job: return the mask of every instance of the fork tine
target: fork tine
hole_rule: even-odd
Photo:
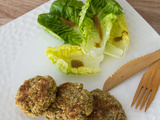
[[[144,97],[141,105],[140,110],[142,109],[146,102],[149,95],[151,91],[152,90],[149,90],[147,89]]]
[[[140,93],[143,88],[139,85],[136,91],[132,102],[131,107],[134,105]]]
[[[147,89],[143,87],[142,91],[141,92],[137,101],[136,107],[135,107],[136,109],[139,105],[143,97],[146,90]]]
[[[154,90],[153,90],[150,95],[148,101],[146,105],[145,111],[146,113],[146,111],[152,102],[157,92],[158,88]]]
[[[135,108],[137,108],[141,102],[140,110],[144,107],[145,103],[146,103],[145,113],[146,111],[152,102],[156,94],[160,84],[160,58],[158,61],[154,62],[151,66],[143,75],[136,92],[132,102],[131,107],[133,106],[136,101],[136,98],[137,100],[138,98],[137,103]],[[146,100],[148,99],[148,101]],[[147,101],[147,104],[146,102]]]
[[[152,87],[152,91],[149,97],[148,101],[146,105],[145,111],[146,113],[146,111],[152,102],[156,94],[159,87],[160,81],[159,76],[160,78],[160,69],[159,69],[155,72],[154,79],[154,85]],[[159,63],[159,65],[160,65],[160,64]]]

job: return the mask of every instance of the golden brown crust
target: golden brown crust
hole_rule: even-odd
[[[16,101],[15,104],[26,114],[31,117],[38,117],[43,114],[44,111],[48,108],[51,103],[55,101],[56,95],[57,87],[56,83],[52,77],[48,76],[37,76],[28,80],[24,81],[23,86],[22,84],[17,92],[17,94],[15,100]]]
[[[106,92],[104,92],[98,89],[96,89],[91,92],[92,96],[93,94],[94,102],[94,108],[92,114],[88,116],[88,120],[127,120],[127,118],[123,109],[121,105],[115,97]]]
[[[62,109],[57,108],[53,105],[54,106],[51,105],[45,113],[44,111],[44,115],[46,119],[47,120],[65,120],[65,115]]]
[[[46,118],[46,120],[127,120],[127,118],[123,109],[121,105],[115,97],[106,92],[104,92],[98,89],[92,90],[94,91],[88,92],[89,91],[83,89],[83,84],[79,83],[73,83],[67,82],[57,87],[56,83],[52,77],[48,76],[37,76],[28,80],[24,81],[23,85],[21,85],[17,92],[17,94],[15,100],[16,100],[15,104],[26,114],[31,117],[38,117],[42,115],[43,114]]]
[[[87,120],[87,116],[92,113],[93,107],[93,98],[89,91],[83,89],[83,84],[79,83],[72,83],[68,82],[61,85],[57,88],[57,98],[55,103],[51,106],[52,110],[58,109],[58,112],[61,114],[58,114],[58,117],[61,116],[62,120]],[[49,109],[45,114],[45,115],[47,119],[50,120],[58,120],[58,119],[54,113],[52,111],[52,116],[51,115],[50,118],[50,119],[47,118],[49,118],[49,115],[46,114],[51,114],[51,112]],[[53,116],[55,116],[54,119],[53,119]],[[60,111],[62,112],[59,112]]]

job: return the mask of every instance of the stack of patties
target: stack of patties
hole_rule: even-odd
[[[96,89],[90,92],[84,89],[83,88],[83,84],[79,83],[75,83],[67,82],[62,84],[57,87],[56,83],[52,77],[48,76],[37,76],[35,77],[25,81],[23,85],[21,85],[17,93],[16,98],[16,105],[27,115],[31,117],[38,117],[42,115],[44,115],[46,119],[47,120],[127,120],[127,118],[123,109],[121,105],[115,97],[111,95],[107,92],[104,92],[98,89]]]
[[[83,89],[83,84],[79,83],[68,83],[70,82],[60,85],[57,89],[57,98],[55,102],[54,102],[44,114],[47,120],[127,120],[127,118],[122,106],[119,102],[114,96],[110,95],[110,93],[101,91],[100,89],[96,89],[90,92],[87,92],[89,91]]]

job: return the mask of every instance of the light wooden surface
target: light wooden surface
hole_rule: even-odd
[[[9,22],[22,15],[35,8],[48,1],[50,0],[0,0],[0,26],[1,26]],[[127,0],[141,15],[160,35],[160,0]]]

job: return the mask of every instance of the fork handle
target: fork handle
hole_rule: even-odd
[[[159,70],[160,68],[160,59],[159,59],[152,64],[157,67],[159,66]]]

